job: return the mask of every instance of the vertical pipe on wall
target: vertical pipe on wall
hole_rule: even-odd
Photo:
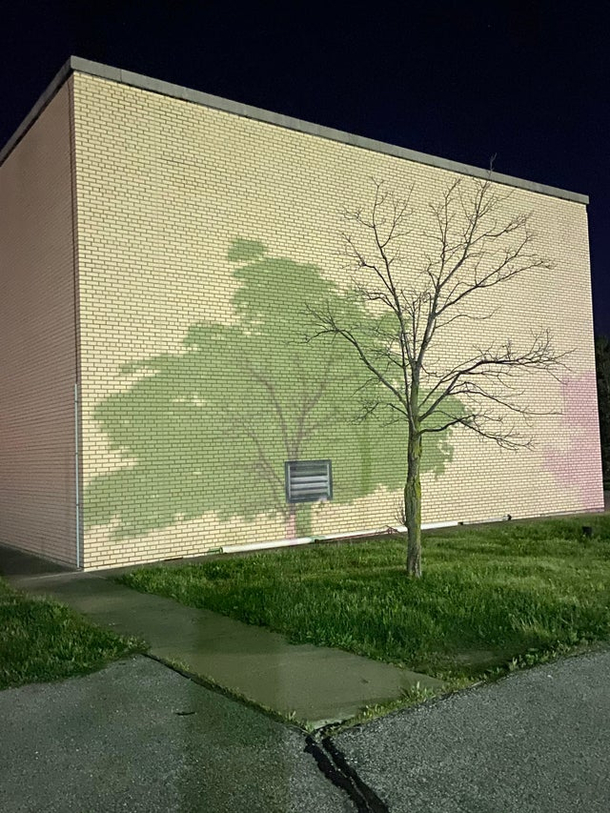
[[[74,398],[75,420],[75,488],[76,496],[75,500],[76,522],[76,567],[81,569],[83,556],[81,534],[82,530],[81,515],[81,502],[80,488],[81,484],[80,471],[80,420],[79,381],[81,381],[80,344],[80,311],[79,268],[77,222],[77,189],[76,166],[75,109],[74,76],[67,81],[70,95],[69,127],[70,137],[70,156],[72,227],[72,258],[74,309],[74,343],[75,379]]]

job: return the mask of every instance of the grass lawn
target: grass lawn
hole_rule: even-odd
[[[572,518],[459,527],[424,533],[422,579],[409,581],[404,572],[405,541],[392,537],[348,544],[322,544],[238,557],[215,558],[207,562],[176,567],[152,566],[121,576],[118,580],[135,589],[171,597],[189,606],[206,608],[287,634],[292,641],[337,647],[443,678],[454,685],[491,676],[596,642],[610,640],[610,515],[595,515]],[[581,532],[584,524],[594,527],[591,539]]]
[[[144,643],[134,638],[125,638],[95,626],[64,605],[48,600],[34,599],[14,590],[0,578],[0,689],[19,686],[29,683],[50,681],[95,671],[110,662],[134,653],[145,651],[146,647]]]

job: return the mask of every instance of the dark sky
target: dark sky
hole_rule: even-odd
[[[332,5],[251,2],[240,9],[227,2],[104,2],[82,0],[72,3],[3,5],[0,23],[0,143],[4,144],[70,53],[228,98],[424,152],[483,167],[496,154],[495,168],[500,172],[588,194],[596,332],[610,334],[610,5],[586,3],[487,0],[482,2],[432,0],[398,4],[366,2],[359,13],[351,3],[340,13],[332,13]]]

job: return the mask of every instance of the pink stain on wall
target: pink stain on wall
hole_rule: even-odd
[[[554,474],[556,480],[567,488],[578,489],[581,510],[602,510],[604,505],[601,471],[601,457],[597,405],[596,375],[593,370],[576,377],[565,379],[562,384],[564,407],[564,412],[562,422],[568,446],[562,450],[549,450],[545,456],[545,468]]]

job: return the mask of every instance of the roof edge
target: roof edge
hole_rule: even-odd
[[[305,121],[156,79],[75,56],[71,56],[51,82],[22,123],[0,152],[0,166],[23,137],[71,73],[79,72],[218,110],[330,140],[477,178],[489,178],[489,170],[438,157]],[[589,204],[589,196],[559,188],[499,173],[492,172],[493,182],[583,204]]]

